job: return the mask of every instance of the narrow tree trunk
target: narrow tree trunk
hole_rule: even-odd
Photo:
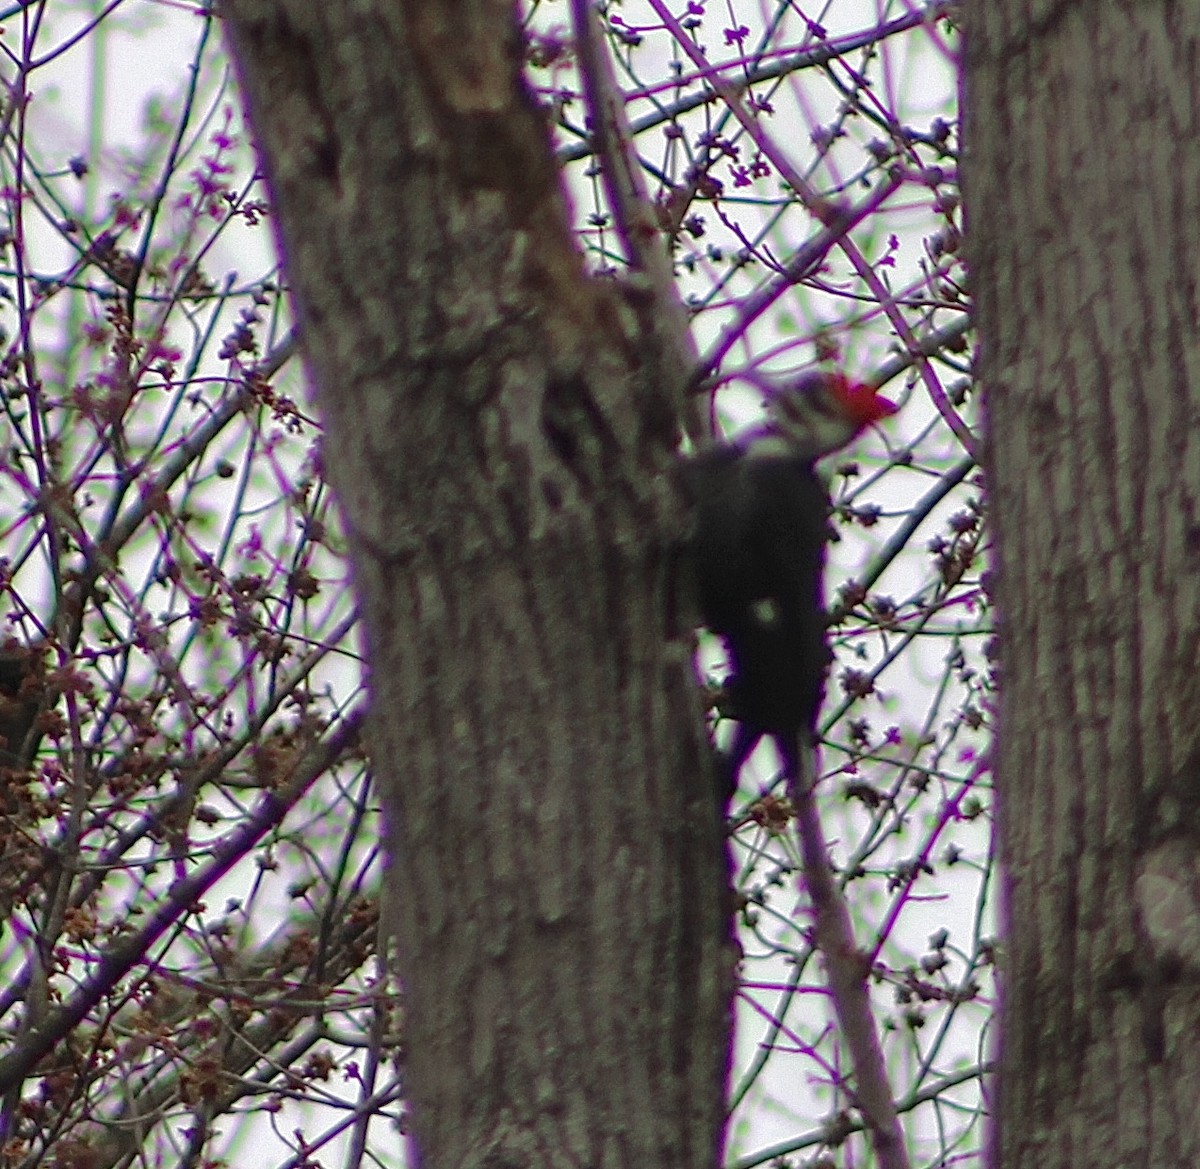
[[[406,1008],[406,1077],[421,1160],[432,1169],[492,1165],[711,1166],[718,1155],[732,985],[725,864],[713,784],[690,674],[687,627],[671,614],[673,548],[682,529],[670,473],[678,410],[640,316],[651,309],[581,275],[544,126],[520,83],[520,51],[508,2],[379,3],[237,0],[228,4],[231,38],[277,207],[286,262],[327,429],[324,458],[344,509],[363,609],[374,702],[373,756],[390,824],[391,884]]]
[[[1200,8],[1173,2],[1066,4],[1007,0],[967,6],[967,210],[983,377],[988,401],[988,474],[998,543],[1003,692],[996,774],[1007,885],[1001,1087],[994,1162],[999,1166],[1200,1165],[1200,801],[1200,197]]]

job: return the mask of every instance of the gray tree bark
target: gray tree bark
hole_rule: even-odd
[[[406,1008],[406,1074],[418,1153],[426,1166],[710,1166],[718,1156],[733,984],[725,857],[708,755],[691,676],[687,619],[672,614],[674,549],[682,528],[671,475],[680,377],[654,343],[653,306],[582,275],[542,120],[523,88],[511,4],[497,0],[312,4],[309,0],[229,0],[229,33],[275,203],[288,274],[326,427],[325,461],[347,519],[373,683],[373,757],[389,820],[390,882]]]
[[[988,418],[987,470],[997,538],[1003,691],[996,771],[1007,894],[1001,1081],[993,1160],[996,1166],[1200,1165],[1200,716],[1200,99],[1200,7],[1181,2],[1067,4],[1004,0],[967,6],[966,207]]]

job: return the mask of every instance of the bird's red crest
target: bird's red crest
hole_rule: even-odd
[[[876,387],[863,383],[852,382],[842,374],[833,374],[831,378],[833,391],[841,402],[847,414],[861,428],[871,425],[897,412],[898,408],[894,402],[879,395]]]

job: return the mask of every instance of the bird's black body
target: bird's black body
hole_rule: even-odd
[[[811,371],[768,396],[766,422],[737,442],[715,446],[686,460],[681,475],[693,507],[692,572],[703,620],[711,631],[726,638],[731,660],[728,712],[740,723],[729,757],[730,778],[735,784],[739,769],[761,735],[774,737],[788,779],[796,779],[797,752],[811,747],[828,665],[822,583],[829,507],[828,495],[814,464],[819,458],[849,443],[863,428],[896,411],[870,384],[853,383],[838,373]]]
[[[747,446],[718,446],[687,461],[684,482],[694,502],[693,573],[703,620],[710,631],[726,638],[731,661],[728,712],[741,724],[730,759],[734,775],[760,735],[774,736],[786,764],[795,746],[810,743],[828,669],[822,581],[829,498],[808,454],[789,449],[777,440],[769,439]]]

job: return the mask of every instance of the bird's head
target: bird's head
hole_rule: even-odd
[[[772,392],[766,401],[770,429],[792,447],[810,452],[812,458],[819,458],[846,445],[864,429],[897,411],[897,406],[886,398],[879,396],[875,387],[851,381],[840,373],[809,371],[788,385]]]

